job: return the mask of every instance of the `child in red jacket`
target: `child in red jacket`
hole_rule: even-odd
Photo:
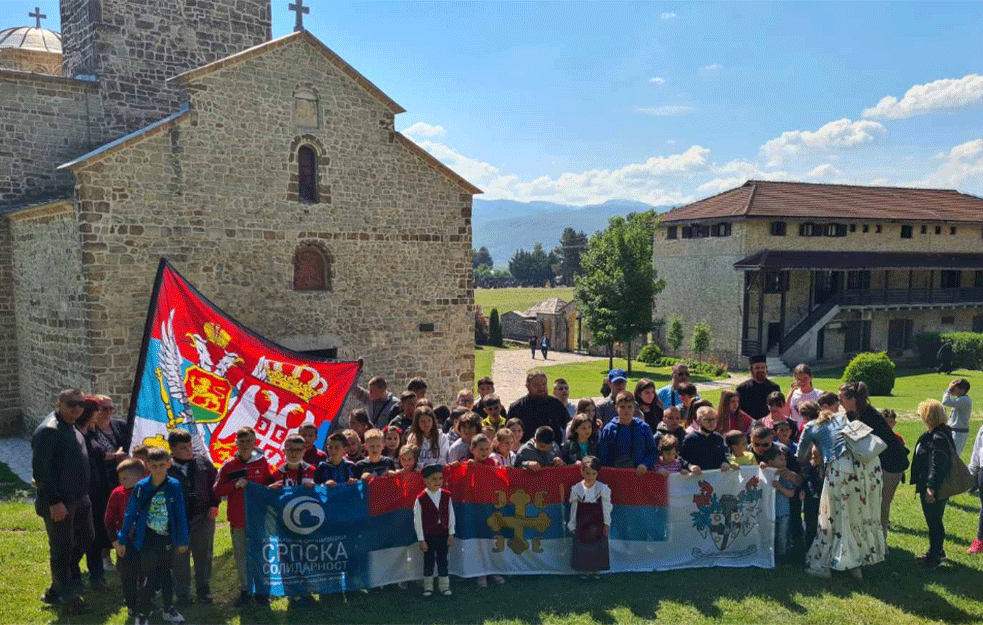
[[[267,460],[256,448],[256,434],[252,427],[245,426],[238,429],[236,435],[237,453],[226,461],[220,469],[214,489],[218,497],[228,497],[227,515],[231,531],[234,559],[236,564],[240,588],[240,595],[236,603],[237,607],[247,606],[252,599],[253,583],[248,578],[245,526],[244,489],[248,481],[268,486],[274,481]],[[269,595],[256,593],[255,600],[258,605],[269,606]]]
[[[122,527],[126,509],[134,486],[144,477],[145,465],[138,459],[131,458],[121,461],[117,468],[120,485],[113,490],[109,498],[104,518],[104,526],[114,548],[118,546],[118,534]],[[126,550],[124,558],[117,558],[118,570],[125,603],[130,617],[134,616],[137,608],[138,592],[138,583],[140,575],[140,555],[138,550]]]

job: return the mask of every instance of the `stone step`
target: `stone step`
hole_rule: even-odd
[[[791,375],[791,371],[780,357],[776,356],[768,356],[766,361],[768,368],[768,372],[769,376],[787,376]]]

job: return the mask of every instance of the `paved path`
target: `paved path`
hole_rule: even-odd
[[[565,352],[549,352],[548,360],[543,361],[541,353],[537,351],[537,358],[533,360],[529,349],[496,350],[492,367],[492,378],[495,382],[496,393],[506,406],[526,394],[525,382],[527,370],[537,366],[544,367],[562,364],[606,360],[606,358],[583,355]]]
[[[0,461],[5,464],[26,483],[30,485],[32,476],[31,459],[31,449],[29,440],[18,438],[0,438]]]

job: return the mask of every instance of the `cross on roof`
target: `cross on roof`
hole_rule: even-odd
[[[296,12],[296,18],[294,30],[296,32],[304,30],[303,19],[303,15],[310,13],[310,8],[303,5],[303,0],[296,0],[296,3],[289,4],[288,9]]]
[[[39,29],[41,28],[41,20],[47,18],[47,14],[41,14],[40,7],[36,7],[34,13],[29,13],[29,17],[36,18],[36,28]],[[297,0],[301,2],[303,0]]]

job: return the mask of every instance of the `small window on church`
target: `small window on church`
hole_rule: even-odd
[[[298,195],[300,200],[314,203],[318,202],[317,181],[317,157],[314,149],[309,146],[301,146],[298,151]]]
[[[331,291],[331,268],[330,259],[324,250],[313,244],[305,244],[299,247],[294,257],[294,290],[303,291]]]

